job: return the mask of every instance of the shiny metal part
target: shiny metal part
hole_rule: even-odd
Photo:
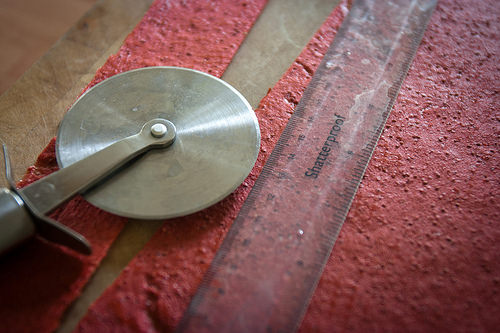
[[[44,239],[61,244],[81,253],[88,254],[92,253],[90,245],[83,236],[71,229],[37,211],[36,207],[31,207],[16,187],[11,170],[10,160],[6,144],[2,144],[5,164],[5,174],[11,190],[0,187],[0,254],[4,253],[25,241],[34,235],[36,230]]]
[[[49,175],[18,191],[25,202],[42,215],[47,213],[77,193],[83,192],[110,174],[124,164],[145,151],[154,148],[162,148],[167,147],[175,141],[176,132],[175,127],[170,121],[163,119],[154,119],[145,123],[139,133],[120,140],[84,158]],[[166,134],[160,137],[156,137],[151,133],[152,127],[159,124],[164,126]]]
[[[209,206],[221,200],[239,186],[251,170],[256,160],[260,145],[260,135],[258,123],[253,111],[242,95],[224,81],[195,70],[172,67],[152,67],[130,71],[105,80],[88,91],[71,107],[60,126],[56,146],[57,159],[61,167],[66,168],[110,145],[137,132],[146,121],[156,118],[169,119],[176,127],[176,139],[169,149],[151,151],[110,177],[103,183],[85,193],[85,198],[93,204],[107,211],[123,216],[147,219],[157,219],[186,215]],[[154,136],[158,129],[151,128],[150,137]],[[167,126],[166,138],[172,130]]]
[[[97,152],[67,167],[53,173],[21,189],[17,189],[12,179],[10,162],[6,146],[3,146],[6,172],[6,176],[11,186],[11,190],[0,188],[0,253],[4,252],[34,235],[35,227],[42,237],[87,254],[91,252],[90,246],[83,236],[44,215],[76,194],[88,189],[135,157],[152,148],[166,148],[175,141],[176,133],[175,127],[170,121],[163,119],[152,119],[144,124],[139,133],[120,140]]]
[[[160,123],[156,123],[158,124],[154,124],[151,128],[151,134],[155,137],[159,138],[163,136],[167,133],[167,127],[164,125]]]
[[[0,253],[5,252],[33,236],[35,233],[35,225],[32,218],[29,213],[25,208],[22,199],[15,193],[5,188],[0,188]]]

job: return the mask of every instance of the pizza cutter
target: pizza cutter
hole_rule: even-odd
[[[68,111],[59,127],[56,144],[56,157],[61,169],[21,189],[16,189],[10,171],[10,164],[5,144],[4,151],[7,176],[11,189],[0,189],[0,252],[4,252],[37,233],[45,238],[84,253],[90,253],[90,246],[83,236],[45,215],[78,193],[95,206],[120,216],[143,219],[163,219],[187,215],[213,205],[231,193],[247,176],[255,163],[260,145],[260,134],[258,122],[250,105],[240,93],[224,81],[196,70],[174,67],[147,67],[116,75],[96,85],[80,97]]]

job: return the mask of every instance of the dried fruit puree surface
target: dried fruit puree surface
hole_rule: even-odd
[[[88,257],[77,255],[73,252],[37,238],[0,260],[0,332],[50,332],[57,328],[61,317],[73,300],[78,296],[126,222],[126,219],[98,210],[79,197],[53,213],[52,217],[83,234],[92,244],[93,254]],[[251,1],[225,0],[213,2],[200,0],[186,1],[158,1],[153,4],[139,24],[127,38],[118,53],[110,58],[98,72],[89,87],[117,73],[136,68],[155,65],[166,65],[188,67],[204,71],[217,76],[222,74],[266,3],[266,0]],[[57,169],[53,139],[32,166],[18,186],[25,186]]]
[[[495,331],[500,324],[500,218],[498,145],[500,133],[500,86],[499,25],[500,3],[496,1],[441,0],[438,4],[343,228],[301,326],[301,332],[366,331]],[[343,6],[334,11],[303,52],[256,110],[262,133],[261,153],[253,172],[233,194],[215,206],[188,217],[167,221],[109,289],[93,304],[77,330],[84,332],[107,331],[169,331],[175,327],[216,251],[302,94],[344,15]],[[235,1],[220,2],[219,11],[211,11],[211,6],[181,12],[189,2],[156,2],[116,55],[97,73],[94,83],[123,70],[152,65],[181,65],[221,75],[235,50],[225,44],[227,33],[220,42],[227,50],[214,52],[212,38],[204,39],[204,30],[234,21],[249,27],[262,7],[254,2],[245,2],[256,11],[247,17],[232,9]],[[0,317],[15,330],[37,331],[36,320],[43,322],[42,330],[52,330],[60,315],[52,315],[50,311],[60,311],[75,297],[100,259],[81,257],[37,240],[0,263],[0,298],[17,302],[12,310],[4,300],[0,306]],[[93,208],[78,197],[56,213],[64,220],[72,221],[69,216],[96,220],[94,224],[75,222],[70,225],[87,236],[103,255],[125,221]],[[28,182],[55,169],[53,146],[49,145],[27,177]],[[179,26],[176,22],[194,20],[194,26]],[[155,16],[157,12],[171,19],[169,24]],[[195,22],[203,16],[211,17],[203,25]],[[204,63],[206,54],[213,54],[208,63]],[[43,280],[32,279],[36,272]],[[226,60],[215,61],[219,56]]]

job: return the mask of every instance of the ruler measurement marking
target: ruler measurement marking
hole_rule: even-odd
[[[390,1],[356,1],[285,129],[215,258],[179,327],[182,331],[292,331],[298,326],[339,233],[394,102],[435,4],[434,0],[415,0],[409,3],[403,0]],[[335,139],[337,143],[333,148],[324,143],[336,119],[334,114],[343,117],[342,127]],[[319,160],[323,162],[315,177],[305,175],[305,170]]]

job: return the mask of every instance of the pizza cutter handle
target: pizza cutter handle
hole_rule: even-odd
[[[81,253],[88,254],[92,253],[90,245],[84,237],[78,233],[52,219],[37,212],[36,208],[30,209],[19,194],[12,176],[10,161],[6,145],[2,144],[3,148],[5,164],[5,175],[11,189],[4,188],[0,188],[0,254],[5,253],[29,239],[34,235],[36,231],[46,239],[53,242],[64,245],[72,249]]]
[[[23,243],[34,236],[36,232],[48,240],[68,247],[80,253],[87,254],[91,253],[91,247],[87,240],[80,234],[56,221],[29,209],[18,194],[15,189],[0,188],[0,254],[5,253]]]
[[[35,225],[33,220],[27,209],[25,209],[24,203],[20,197],[14,192],[6,188],[0,188],[0,254],[6,252],[10,249],[32,237],[35,233]]]
[[[1,189],[0,196],[0,233],[5,234],[5,237],[0,238],[0,254],[33,235],[36,229],[39,234],[47,239],[67,246],[83,253],[90,253],[90,247],[83,236],[44,215],[71,197],[88,189],[131,159],[151,148],[158,147],[166,147],[173,143],[176,137],[175,126],[170,122],[164,119],[154,119],[145,123],[140,133],[120,140],[101,150],[69,166],[59,170],[21,189],[16,189],[10,175],[10,163],[4,145],[4,152],[6,168],[6,175],[11,185],[11,190]]]
[[[162,119],[154,119],[145,123],[142,129],[139,133],[120,140],[97,152],[90,155],[85,158],[59,170],[19,190],[20,195],[29,207],[33,207],[41,214],[47,213],[76,194],[87,190],[130,160],[151,148],[169,146],[175,139],[175,126],[169,121]],[[162,135],[160,130],[154,132],[158,124],[162,124],[165,131]]]

